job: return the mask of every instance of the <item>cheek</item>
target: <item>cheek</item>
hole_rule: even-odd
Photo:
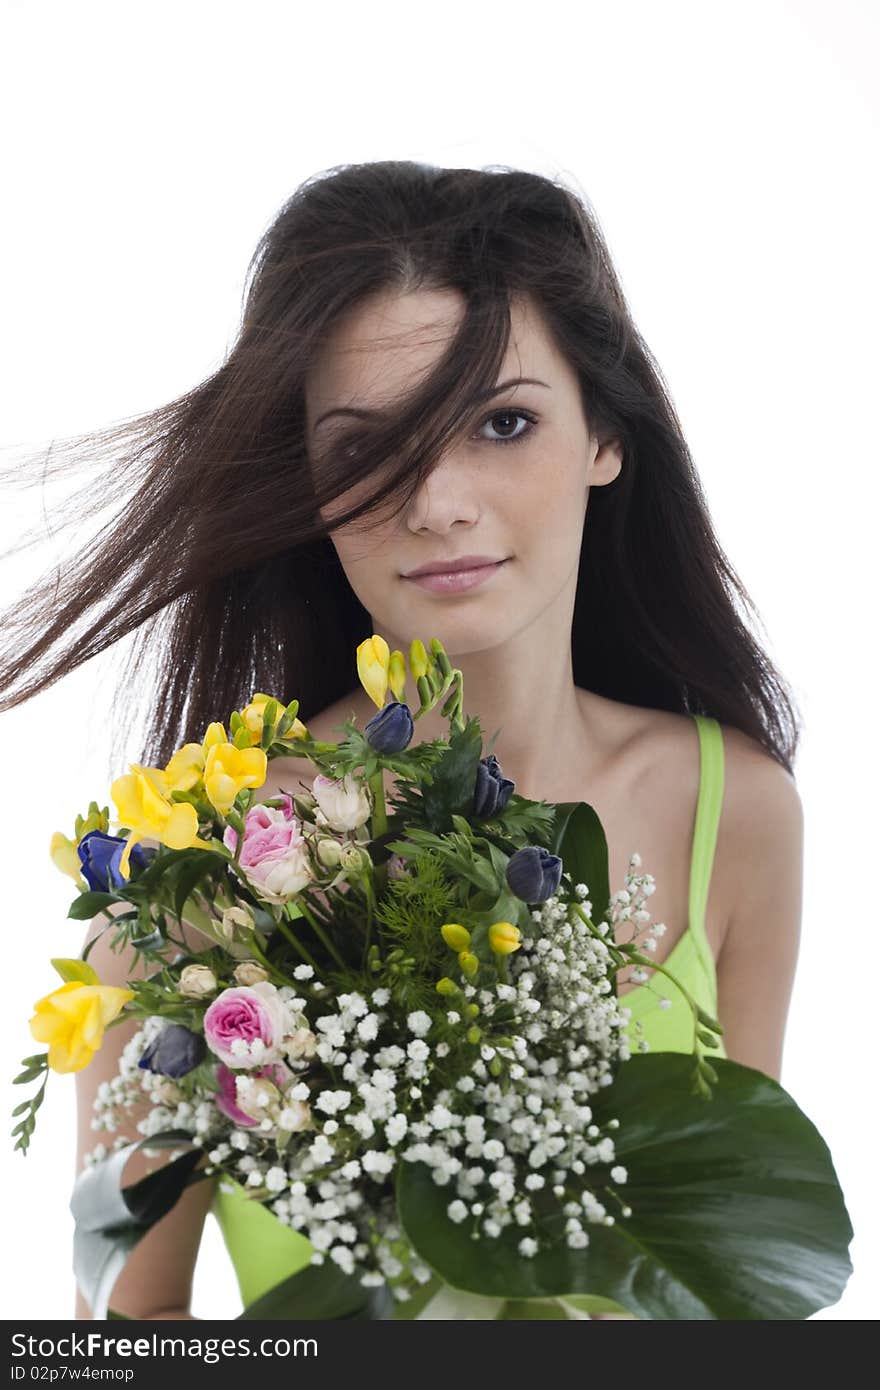
[[[586,481],[583,469],[572,455],[562,450],[547,452],[533,461],[533,465],[516,476],[514,482],[507,487],[505,508],[520,541],[532,552],[544,552],[561,547],[560,561],[564,560],[569,541],[579,536],[582,531],[586,506]]]
[[[394,552],[387,535],[381,528],[373,527],[368,530],[357,530],[353,525],[331,533],[331,539],[348,582],[356,597],[367,610],[374,613],[381,612],[386,604],[389,588],[395,581],[392,559]]]

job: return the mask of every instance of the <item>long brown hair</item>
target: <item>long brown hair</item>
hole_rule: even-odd
[[[40,481],[97,467],[57,525],[80,524],[111,502],[115,514],[64,567],[33,584],[4,617],[0,664],[0,711],[20,704],[130,633],[133,639],[117,699],[145,709],[146,725],[137,760],[158,765],[260,691],[298,701],[305,722],[355,686],[354,648],[370,631],[370,620],[342,570],[319,510],[359,481],[375,483],[357,504],[335,514],[334,526],[408,500],[495,383],[508,346],[511,299],[527,295],[580,380],[584,412],[593,435],[623,443],[623,467],[614,482],[593,490],[583,540],[571,639],[575,683],[606,696],[648,707],[712,715],[752,736],[791,772],[799,731],[791,692],[745,621],[757,612],[714,534],[704,494],[662,373],[634,324],[596,217],[584,199],[551,178],[510,168],[446,169],[409,161],[384,161],[336,167],[307,180],[286,202],[260,240],[248,268],[240,330],[222,365],[198,386],[166,405],[106,429],[53,442],[47,457],[7,472],[5,481]],[[458,332],[428,380],[390,412],[333,434],[317,459],[307,449],[303,379],[339,319],[378,290],[412,291],[423,287],[458,290],[465,304]]]

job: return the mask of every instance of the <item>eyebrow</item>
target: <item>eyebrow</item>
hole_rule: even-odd
[[[534,384],[550,389],[548,383],[536,379],[519,377],[508,380],[480,393],[474,400],[474,404],[478,405],[512,387],[521,384]],[[334,415],[349,415],[361,418],[365,418],[379,414],[380,412],[364,408],[348,407],[350,408],[333,408],[323,413],[316,421],[313,428],[316,430],[325,420]]]

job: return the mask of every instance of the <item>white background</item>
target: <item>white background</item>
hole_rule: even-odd
[[[74,4],[32,1],[2,5],[2,378],[4,450],[27,451],[161,404],[194,385],[221,361],[237,327],[245,265],[263,228],[302,179],[335,164],[393,157],[456,165],[510,164],[561,178],[587,195],[598,213],[638,324],[667,376],[723,543],[760,610],[773,654],[794,686],[807,720],[796,773],[806,811],[805,915],[781,1081],[828,1140],[855,1228],[854,1274],[841,1301],[818,1318],[874,1318],[878,1288],[873,970],[877,761],[876,632],[876,206],[877,108],[868,84],[877,67],[877,6],[867,2],[624,3],[340,4],[323,11],[296,3]],[[48,957],[78,953],[82,929],[65,918],[72,887],[48,861],[49,835],[109,793],[108,732],[117,654],[95,660],[39,697],[2,716],[2,1076],[35,1048],[26,1025],[33,1001],[57,984]],[[53,1075],[28,1157],[1,1146],[6,1319],[71,1317],[69,1189],[73,1174],[74,1080]],[[193,1309],[198,1316],[235,1316],[240,1307],[232,1271],[213,1221],[202,1244]],[[42,525],[40,490],[3,501],[0,552],[6,552],[21,524]],[[2,611],[8,612],[38,563],[31,554],[3,563]],[[51,539],[39,551],[39,572],[57,556]],[[22,1094],[3,1082],[6,1114]]]

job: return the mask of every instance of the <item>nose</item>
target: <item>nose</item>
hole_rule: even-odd
[[[461,456],[454,450],[449,450],[415,492],[408,510],[407,525],[415,534],[426,531],[444,534],[457,524],[472,526],[478,520],[480,513],[477,481]]]

